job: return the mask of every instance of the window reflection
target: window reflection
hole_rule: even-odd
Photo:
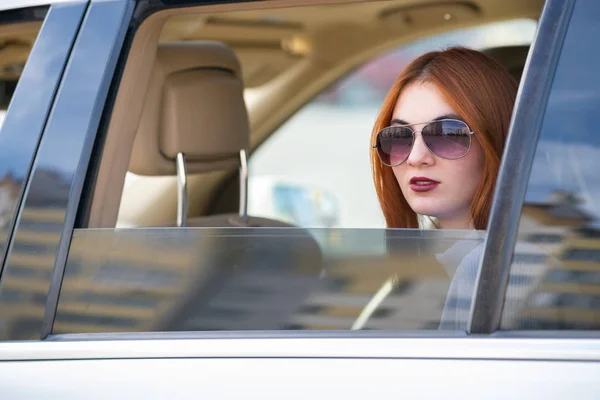
[[[576,3],[553,82],[532,169],[519,229],[519,240],[513,260],[511,275],[527,273],[532,277],[531,285],[518,288],[509,286],[502,325],[503,329],[600,329],[600,229],[600,160],[600,137],[596,130],[598,112],[600,108],[600,54],[589,51],[600,31],[597,21],[600,16],[600,3],[591,0]],[[546,258],[536,266],[525,264],[517,254],[520,249],[535,250]],[[581,54],[590,55],[581,63]]]
[[[365,230],[246,228],[208,228],[113,230],[109,229],[75,230],[59,301],[54,333],[168,331],[311,330],[387,329],[408,330],[439,329],[444,305],[452,315],[467,316],[472,293],[446,301],[452,276],[458,265],[440,261],[440,254],[458,243],[471,248],[483,239],[459,231]],[[388,282],[392,284],[383,296],[376,298]]]

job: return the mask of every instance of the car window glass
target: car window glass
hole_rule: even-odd
[[[0,131],[9,105],[15,91],[17,84],[38,34],[47,11],[47,7],[37,7],[29,9],[21,9],[0,11]]]
[[[536,26],[533,20],[514,20],[455,31],[417,41],[397,48],[368,62],[328,88],[295,114],[263,143],[250,158],[249,212],[253,215],[284,220],[299,226],[308,227],[379,228],[385,226],[372,181],[369,157],[370,147],[370,133],[384,97],[403,68],[413,59],[425,52],[455,45],[460,45],[483,50],[509,46],[528,46],[532,41]],[[511,72],[518,78],[526,56],[526,50],[519,61],[516,56],[508,60],[516,66]],[[248,103],[260,92],[260,88],[247,90],[246,96]]]
[[[0,340],[13,339],[40,339],[41,319],[45,309],[45,300],[52,271],[43,266],[44,253],[53,237],[48,231],[49,226],[62,226],[62,217],[46,205],[38,208],[33,212],[19,212],[19,204],[55,93],[84,9],[82,3],[50,10],[46,7],[23,8],[0,11],[0,151],[0,237],[0,253],[4,261],[0,269]],[[14,220],[19,220],[25,242],[19,243],[10,242]],[[40,192],[39,187],[28,190],[30,196],[37,199]],[[13,261],[14,268],[7,267],[9,259]],[[0,8],[11,6],[3,3]]]
[[[258,15],[246,11],[228,15],[181,15],[165,25],[156,44],[134,36],[132,43],[145,43],[145,55],[153,62],[140,63],[133,51],[122,69],[121,80],[112,77],[113,85],[131,85],[139,90],[116,90],[111,85],[110,122],[102,123],[107,131],[90,130],[86,137],[95,139],[94,152],[87,167],[81,199],[77,198],[76,187],[69,192],[68,210],[76,220],[74,231],[66,224],[59,249],[61,258],[50,256],[43,260],[53,279],[43,327],[55,334],[112,332],[395,329],[465,331],[485,232],[449,230],[383,229],[382,225],[339,223],[341,195],[328,196],[328,190],[299,188],[294,178],[280,185],[260,185],[261,167],[251,159],[250,191],[266,194],[265,208],[277,203],[271,220],[260,220],[251,205],[250,216],[239,216],[235,205],[220,213],[210,209],[210,199],[218,198],[227,174],[234,175],[254,134],[245,119],[244,88],[252,123],[252,105],[263,85],[276,91],[280,77],[293,80],[297,66],[311,68],[296,84],[303,84],[314,72],[310,53],[288,55],[288,49],[247,40],[245,32],[274,27],[285,38],[298,27],[272,17],[289,9]],[[405,63],[427,50],[458,43],[482,49],[520,48],[516,72],[520,73],[536,24],[528,20],[487,26],[475,41],[477,30],[458,31],[449,36],[426,39],[381,59],[391,61],[396,75]],[[373,118],[392,76],[378,86],[367,79],[374,96],[350,95],[365,77],[377,76],[365,68],[360,76],[336,84],[314,101],[317,107],[337,109],[340,122],[351,111]],[[124,185],[133,195],[136,212],[129,228],[115,227],[110,213],[118,200],[110,189],[120,190],[126,170],[167,183],[141,190],[129,181]],[[273,52],[287,63],[280,70],[270,71],[262,55]],[[337,15],[337,7],[354,7],[348,3],[329,7],[313,7],[308,15]],[[388,3],[365,2],[363,6],[376,18]],[[100,223],[93,224],[93,207],[112,209]],[[364,160],[368,160],[370,127],[359,132],[364,138]],[[277,108],[274,99],[262,96],[262,112]],[[298,211],[308,215],[292,220],[294,227],[279,227]],[[174,217],[190,201],[188,220]],[[274,97],[284,102],[291,89],[285,86]],[[377,25],[379,43],[389,43],[382,28]],[[462,273],[459,285],[453,284],[457,270]],[[222,36],[223,26],[232,27],[227,36]],[[364,185],[372,186],[371,176],[365,176]],[[191,191],[183,190],[184,175]],[[350,59],[338,55],[340,65]],[[244,198],[235,193],[227,201]],[[432,32],[427,23],[421,32]],[[260,151],[269,151],[269,140]]]
[[[8,108],[20,77],[43,22],[44,17],[47,11],[46,7],[27,10],[16,10],[0,11],[0,135]],[[23,177],[13,176],[9,175],[0,177],[0,226],[6,226],[12,217],[13,206],[19,194],[19,187]]]
[[[375,199],[357,196],[356,203],[343,203],[357,192],[365,196],[373,193],[369,161],[369,132],[385,93],[404,65],[428,50],[459,44],[492,51],[499,48],[516,51],[505,61],[518,80],[536,25],[532,20],[518,20],[463,30],[411,43],[374,60],[327,89],[273,134],[251,158],[249,168],[249,223],[240,223],[237,213],[189,217],[192,222],[183,229],[171,225],[144,229],[121,219],[118,229],[75,229],[71,242],[59,297],[53,333],[135,332],[152,331],[343,330],[364,329],[465,331],[485,231],[384,229]],[[141,172],[125,182],[125,188],[138,194],[131,208],[147,210],[144,196],[136,190],[135,179],[156,181],[151,190],[178,193],[164,173],[174,175],[177,165],[169,162],[162,171],[155,171],[153,162],[139,163],[146,153],[134,153],[129,169]],[[261,94],[261,74],[248,72],[244,97],[249,109]],[[337,186],[327,186],[350,167],[359,186],[350,191],[347,178]],[[160,81],[145,98],[152,104],[160,98]],[[163,43],[159,49],[162,55],[176,47]],[[321,152],[332,148],[348,156],[331,153],[328,159]],[[148,128],[137,135],[150,133],[148,118],[141,126]],[[291,223],[294,227],[278,228],[280,223]],[[254,225],[258,217],[272,218]],[[238,58],[244,59],[244,49],[239,49]],[[232,105],[228,104],[228,115],[233,114]],[[319,169],[329,170],[319,176]]]
[[[600,168],[600,137],[596,130],[597,117],[600,106],[600,55],[594,51],[596,38],[600,35],[600,26],[596,23],[600,17],[600,3],[592,0],[581,0],[576,2],[555,74],[534,159],[522,213],[501,325],[503,329],[600,329],[600,179],[597,172]]]
[[[334,229],[268,228],[264,228],[108,229],[75,230],[64,275],[53,333],[70,333],[168,331],[321,330],[389,329],[402,330],[464,330],[467,322],[472,285],[478,269],[471,269],[471,287],[451,288],[451,278],[461,263],[476,265],[484,234],[479,232],[364,229]]]

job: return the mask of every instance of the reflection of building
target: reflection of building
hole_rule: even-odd
[[[436,265],[425,266],[407,251],[394,259],[381,252],[382,231],[318,231],[319,242],[326,251],[324,262],[320,257],[321,252],[313,239],[302,235],[298,231],[269,238],[267,232],[254,237],[248,231],[232,239],[221,235],[211,239],[206,231],[194,230],[178,236],[176,228],[168,231],[158,230],[153,240],[150,232],[132,231],[120,233],[112,231],[81,232],[74,237],[57,315],[56,332],[142,331],[149,330],[232,330],[321,329],[349,329],[365,306],[380,287],[392,274],[398,275],[399,285],[372,317],[366,328],[424,329],[437,327],[449,281],[443,269]]]
[[[20,183],[9,174],[7,174],[0,179],[0,227],[3,227],[10,223],[10,218],[12,217],[14,208],[19,195]]]
[[[63,205],[69,194],[69,185],[64,182],[60,172],[43,169],[37,171],[33,179],[36,179],[35,184],[30,185],[31,188],[28,194],[28,201],[31,206],[35,207],[39,206],[44,208],[53,207],[57,205]]]
[[[425,267],[414,258],[391,259],[381,252],[382,231],[322,230],[321,247],[330,248],[324,272],[315,256],[320,253],[313,240],[297,233],[258,240],[264,232],[249,241],[247,233],[214,239],[198,230],[150,230],[126,231],[102,230],[76,232],[72,241],[54,332],[104,332],[172,330],[340,329],[349,329],[371,297],[392,273],[402,271],[397,288],[373,315],[367,328],[423,329],[436,327],[449,281],[438,266]],[[58,239],[47,228],[62,223],[63,215],[54,209],[38,209],[24,216],[23,226],[28,227],[22,234],[21,247],[14,249],[11,272],[4,277],[2,301],[0,305],[0,335],[11,336],[6,332],[20,332],[19,336],[35,338],[39,331],[39,318],[44,312],[47,280],[52,273],[44,250]]]
[[[26,212],[21,216],[21,226],[23,230],[19,233],[21,240],[14,243],[10,257],[11,268],[5,267],[2,275],[0,303],[0,339],[17,337],[35,339],[39,337],[41,327],[40,320],[44,313],[49,279],[52,273],[52,257],[47,255],[47,248],[53,246],[60,238],[51,230],[62,226],[63,213],[52,209],[39,209],[34,211]]]
[[[600,325],[600,231],[592,215],[582,209],[581,202],[571,193],[557,192],[547,203],[528,204],[524,206],[521,227],[520,245],[532,245],[542,250],[542,268],[535,272],[540,273],[537,280],[527,285],[526,290],[521,290],[522,297],[518,303],[506,306],[513,309],[512,319],[506,321],[506,328],[514,327],[524,329],[598,329]],[[513,270],[525,270],[514,261]]]
[[[351,328],[368,304],[387,281],[385,274],[379,273],[372,274],[369,265],[373,260],[365,259],[363,265],[358,268],[346,268],[340,265],[319,290],[306,299],[302,308],[290,318],[290,329],[346,330]],[[415,330],[424,329],[437,329],[450,281],[439,266],[436,273],[419,274],[415,269],[407,269],[404,276],[400,275],[394,288],[376,308],[364,326],[365,329]]]
[[[23,338],[39,338],[48,292],[49,282],[52,276],[56,247],[59,241],[64,221],[64,210],[56,208],[56,204],[64,204],[68,198],[69,188],[61,178],[60,173],[49,171],[38,171],[34,178],[36,181],[27,195],[27,205],[20,218],[18,233],[12,239],[12,246],[2,273],[0,304],[0,339]],[[7,218],[12,217],[21,183],[6,175],[0,182],[0,196],[3,200],[2,205],[8,212]]]
[[[437,329],[450,281],[436,259],[440,247],[447,248],[462,238],[409,235],[397,239],[398,253],[387,254],[383,230],[313,230],[321,250],[314,247],[315,242],[305,235],[260,231],[229,230],[214,234],[196,229],[173,229],[116,230],[80,230],[74,234],[54,332],[105,332],[175,330],[214,330],[349,329],[388,278],[395,276],[396,286],[370,316],[365,329]],[[600,231],[572,196],[560,194],[546,203],[525,205],[505,306],[502,328],[598,328],[600,322],[600,277]],[[33,339],[39,332],[39,318],[44,312],[48,277],[52,274],[45,251],[57,241],[55,228],[62,224],[63,214],[50,208],[33,210],[23,215],[21,240],[16,243],[11,260],[15,267],[5,271],[0,308],[0,337],[11,331],[28,332]],[[449,302],[468,316],[471,298],[452,298]]]
[[[54,332],[102,332],[176,330],[205,330],[350,329],[369,302],[391,276],[395,276],[396,286],[369,317],[364,329],[434,329],[438,327],[450,280],[437,260],[438,247],[447,248],[463,238],[401,237],[396,241],[397,253],[387,254],[384,230],[316,230],[312,232],[324,253],[325,260],[319,262],[315,256],[320,251],[312,246],[313,241],[294,234],[271,236],[263,234],[252,238],[246,230],[230,237],[223,235],[213,238],[199,230],[153,229],[124,231],[102,230],[76,232],[72,241]],[[41,268],[44,244],[56,240],[41,232],[40,220],[50,224],[62,223],[62,216],[48,208],[26,217],[37,221],[28,233],[31,243],[13,256],[20,266],[5,283],[8,295],[0,307],[13,307],[10,314],[21,319],[9,329],[25,329],[27,317],[22,300],[23,295],[40,298],[27,304],[33,314],[43,313],[45,294],[41,283],[52,272]],[[470,299],[454,299],[455,306],[468,313]],[[29,328],[34,336],[39,330],[37,325]],[[15,299],[13,304],[6,304],[9,298]]]

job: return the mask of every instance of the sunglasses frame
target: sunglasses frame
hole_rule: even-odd
[[[476,134],[474,133],[466,122],[459,119],[449,118],[444,119],[434,120],[424,122],[401,125],[394,125],[386,127],[379,131],[375,137],[375,144],[371,147],[377,150],[378,157],[381,163],[389,167],[395,167],[404,163],[410,156],[415,142],[416,134],[419,133],[423,136],[422,130],[416,131],[410,126],[425,124],[423,128],[435,122],[454,121],[463,123],[469,131],[468,133],[469,141],[469,146],[464,155],[454,158],[449,158],[441,156],[434,152],[424,139],[423,142],[428,150],[434,155],[443,159],[452,160],[457,160],[466,156],[470,151],[472,144],[472,135]],[[411,150],[404,160],[396,164],[388,164],[383,161],[379,151],[378,140],[379,134],[384,130],[393,127],[404,127],[410,129],[412,132]]]

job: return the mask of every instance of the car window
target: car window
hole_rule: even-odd
[[[156,33],[150,19],[146,29],[131,30],[132,2],[90,2],[40,144],[22,209],[36,218],[19,221],[13,240],[15,252],[9,255],[2,283],[37,281],[36,291],[14,301],[28,313],[16,312],[8,338],[31,338],[41,327],[42,337],[52,334],[167,331],[406,330],[465,331],[473,287],[452,288],[451,281],[462,263],[476,266],[486,234],[482,231],[398,229],[338,223],[340,199],[323,190],[307,191],[292,184],[260,185],[253,175],[249,186],[269,196],[275,191],[276,218],[263,220],[244,209],[242,194],[227,196],[238,203],[219,214],[210,210],[210,199],[218,198],[229,176],[243,169],[246,149],[251,148],[253,114],[247,115],[243,88],[270,89],[260,102],[264,116],[275,110],[293,91],[321,72],[312,63],[329,54],[332,42],[320,29],[302,31],[294,19],[328,28],[322,17],[341,22],[355,17],[358,9],[369,13],[374,34],[355,51],[335,55],[340,65],[359,53],[366,54],[375,43],[387,46],[395,40],[390,27],[375,22],[390,15],[389,2],[342,3],[325,6],[308,6],[304,14],[290,8],[249,12],[180,15]],[[510,46],[527,50],[536,25],[528,19],[488,31],[491,38],[468,42],[470,31],[427,45],[417,43],[402,54],[404,62],[428,49],[456,43],[491,49]],[[139,184],[128,187],[136,199],[134,206],[146,221],[134,220],[131,228],[115,228],[126,171],[167,181],[165,187],[152,187],[153,195],[138,189]],[[340,83],[315,100],[319,107],[346,107],[352,96],[336,101],[334,93],[347,91]],[[318,222],[303,223],[313,217],[298,193],[316,203]],[[414,15],[426,14],[433,20],[446,20],[426,5]],[[299,210],[309,215],[288,226],[285,214],[292,215]],[[41,231],[47,233],[43,247],[28,247]],[[314,53],[303,53],[306,33],[314,42]],[[422,36],[432,31],[427,19],[420,19]],[[182,217],[188,201],[200,207]],[[376,112],[375,101],[367,100],[365,108]],[[89,59],[93,56],[99,68],[90,68]],[[365,131],[365,160],[370,148]],[[354,33],[340,28],[338,37]],[[282,63],[275,69],[270,56]],[[535,6],[525,16],[540,12]],[[240,194],[245,182],[240,173]],[[293,85],[280,87],[281,79]],[[521,68],[525,57],[519,52]],[[371,186],[370,176],[363,184]]]
[[[29,107],[29,112],[21,110],[22,115],[28,120],[26,125],[20,125],[17,117],[13,118],[5,130],[6,113],[12,102],[19,81],[27,63],[49,7],[3,10],[4,4],[0,4],[0,257],[4,258],[7,250],[11,229],[11,225],[16,215],[18,202],[25,184],[30,160],[33,159],[35,148],[40,131],[34,128],[42,126],[46,114],[38,113],[50,95],[46,89],[51,83],[35,87],[39,90],[34,101],[31,91],[27,97],[22,93],[19,101],[15,101],[16,108],[23,106]],[[29,254],[36,251],[42,243],[32,243],[29,249],[16,249],[21,255],[24,266],[23,270],[25,275],[11,281],[11,277],[3,273],[2,264],[0,268],[3,283],[9,281],[8,285],[0,286],[0,341],[9,338],[15,330],[20,330],[24,338],[34,338],[37,329],[27,325],[28,319],[26,315],[18,316],[19,309],[15,306],[25,298],[35,296],[24,283],[36,281],[36,275],[46,273],[37,269]],[[53,66],[48,64],[46,74],[39,72],[40,77],[48,76],[48,82],[52,80]],[[23,90],[28,91],[37,85],[26,84]],[[40,58],[38,53],[34,63],[39,67]],[[43,310],[44,304],[37,304],[38,310]],[[57,59],[61,51],[57,48]],[[25,131],[21,130],[26,126],[29,130]]]
[[[18,1],[13,4],[2,2],[0,7],[0,129],[1,129],[7,110],[15,91],[16,87],[37,37],[48,10],[48,6],[42,6],[27,8],[19,8]]]
[[[366,197],[372,189],[368,159],[370,125],[387,90],[403,65],[426,50],[457,44],[489,49],[512,46],[528,49],[537,26],[532,20],[519,20],[460,31],[420,41],[393,51],[366,65],[331,87],[299,112],[258,149],[249,162],[249,216],[273,218],[266,226],[238,225],[234,215],[221,220],[224,228],[201,227],[202,216],[183,230],[178,228],[76,229],[73,234],[58,303],[53,333],[135,332],[151,331],[344,330],[442,330],[465,331],[474,285],[451,286],[452,279],[462,263],[475,266],[486,234],[482,231],[461,231],[384,229],[383,223],[376,223],[379,206],[371,200],[371,211],[357,205],[369,202],[359,196],[352,207],[342,212],[344,200],[352,196],[348,182],[331,186],[347,168],[362,173],[361,185]],[[250,103],[260,90],[260,86],[246,90],[245,99]],[[295,227],[278,228],[270,225],[274,221],[291,222]],[[334,149],[348,155],[344,160],[330,151],[337,143],[343,143]],[[478,268],[468,268],[474,275],[465,279],[472,283]],[[317,171],[330,170],[317,179]],[[134,167],[142,172],[148,163]]]
[[[31,170],[40,163],[39,159],[34,163],[56,94],[87,5],[81,1],[58,6],[22,8],[0,11],[0,127],[0,256],[3,260],[0,284],[0,340],[15,339],[39,339],[52,272],[44,262],[50,259],[47,252],[61,236],[55,232],[63,228],[64,216],[55,206],[56,199],[66,195],[64,190],[53,190],[47,185],[33,185],[26,190],[26,185],[31,182]],[[51,182],[60,181],[60,175],[56,170],[46,169],[44,175]],[[25,210],[20,207],[23,198],[27,198],[35,207]],[[42,200],[45,192],[53,198],[49,201]],[[11,7],[2,2],[0,8]]]
[[[167,229],[75,230],[64,275],[53,333],[70,333],[167,331],[318,330],[362,330],[383,329],[406,330],[464,330],[469,313],[469,302],[455,296],[447,301],[451,279],[463,258],[482,243],[484,234],[471,232],[368,229],[212,228]]]
[[[29,9],[3,10],[0,4],[0,135],[5,119],[7,110],[15,92],[16,87],[42,25],[48,7],[41,7]],[[0,228],[10,223],[13,213],[14,204],[18,197],[23,176],[8,173],[0,177]]]
[[[600,33],[597,22],[600,17],[600,3],[592,0],[581,0],[576,2],[555,74],[529,180],[518,233],[518,241],[513,258],[509,285],[507,290],[501,327],[505,329],[600,329],[600,180],[597,172],[600,167],[600,138],[595,127],[600,105],[600,56],[594,51],[596,38]]]
[[[425,52],[455,45],[459,45],[483,50],[509,46],[526,46],[531,44],[537,24],[532,20],[514,20],[445,33],[402,46],[369,61],[324,91],[295,114],[275,132],[251,155],[249,163],[250,189],[248,201],[250,214],[283,220],[304,227],[381,228],[385,226],[372,181],[369,154],[371,150],[369,140],[374,121],[385,96],[400,72],[410,61]],[[246,95],[250,103],[255,91],[251,89]]]

